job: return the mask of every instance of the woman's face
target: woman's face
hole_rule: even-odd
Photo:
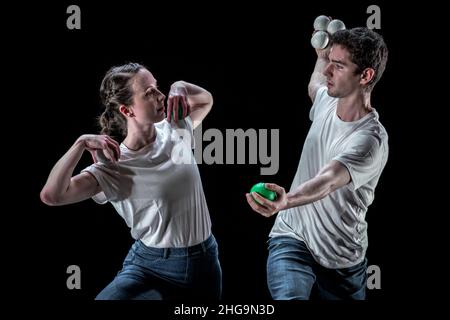
[[[164,103],[166,96],[158,90],[156,79],[153,76],[147,69],[141,69],[134,77],[132,81],[133,97],[133,104],[131,108],[135,116],[135,120],[143,124],[161,122],[165,117],[165,108]]]

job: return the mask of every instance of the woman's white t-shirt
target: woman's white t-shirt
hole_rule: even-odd
[[[156,124],[156,137],[153,143],[137,151],[130,150],[122,143],[120,147],[121,155],[117,166],[108,161],[101,152],[97,153],[99,161],[83,170],[92,174],[97,180],[103,191],[93,197],[95,201],[102,204],[108,202],[112,204],[131,230],[131,234],[134,239],[139,239],[147,246],[160,248],[192,246],[205,240],[211,235],[211,222],[199,172],[192,150],[194,146],[194,138],[191,118],[187,117],[185,121],[181,121],[179,125],[172,124],[164,120]]]

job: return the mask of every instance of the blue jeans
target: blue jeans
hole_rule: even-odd
[[[270,293],[273,299],[278,300],[288,300],[292,299],[307,300],[311,297],[315,297],[328,300],[364,300],[367,280],[367,260],[348,268],[336,269],[325,268],[316,262],[304,242],[298,240],[291,237],[280,236],[282,237],[274,237],[269,239],[269,254],[267,264],[267,280]]]
[[[113,281],[97,295],[96,300],[190,300],[194,301],[201,300],[213,301],[221,299],[222,283],[222,273],[218,257],[218,247],[215,239],[212,234],[208,239],[197,245],[185,248],[155,248],[146,246],[139,239],[134,243],[124,261],[122,270],[117,275]]]

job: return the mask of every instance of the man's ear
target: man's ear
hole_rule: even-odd
[[[369,83],[373,78],[375,74],[375,70],[372,68],[366,68],[361,74],[360,84],[365,85]]]
[[[134,117],[134,113],[132,112],[131,108],[124,105],[120,105],[118,110],[120,110],[118,111],[124,115],[124,116],[129,117]]]

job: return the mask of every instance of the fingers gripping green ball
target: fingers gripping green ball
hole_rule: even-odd
[[[178,118],[179,120],[183,119],[183,110],[182,105],[179,104],[178,107]],[[174,111],[172,108],[171,119],[174,119]]]
[[[262,196],[263,197],[271,201],[272,201],[276,200],[277,196],[276,192],[273,191],[268,189],[265,187],[265,183],[261,182],[256,184],[251,188],[250,193],[255,192]],[[254,197],[253,199],[258,203],[259,203]]]

